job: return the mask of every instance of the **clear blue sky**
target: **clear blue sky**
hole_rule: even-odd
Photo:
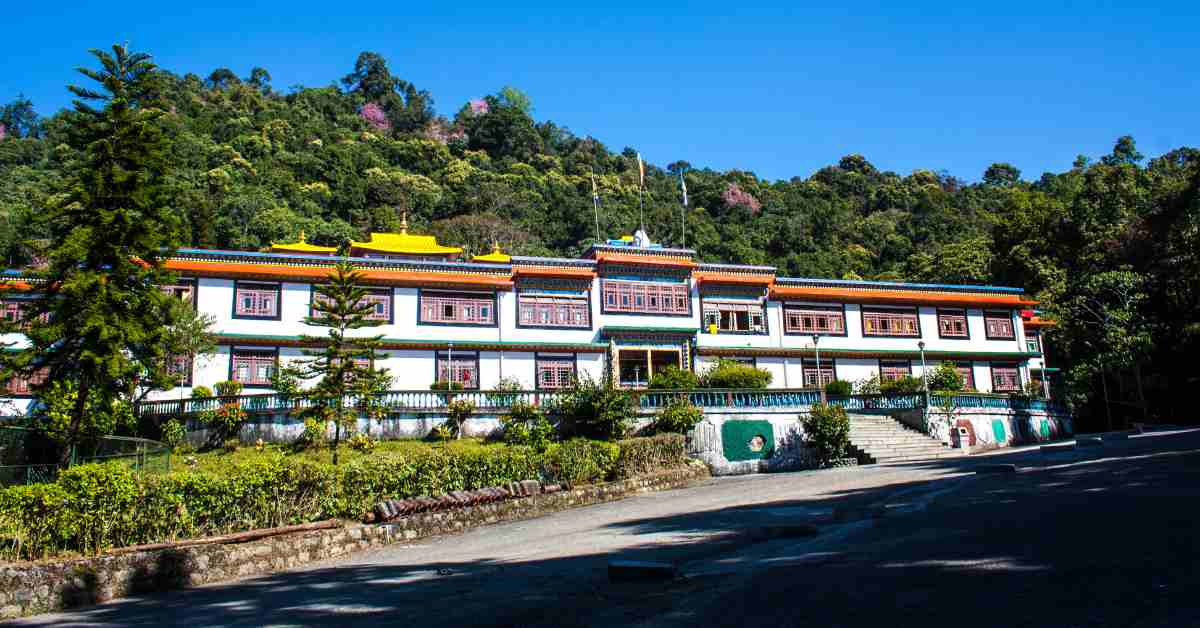
[[[1118,135],[1133,134],[1148,157],[1184,145],[1200,147],[1200,4],[1194,1],[1131,9],[1086,1],[1064,6],[989,2],[974,6],[928,2],[903,8],[854,2],[843,8],[784,5],[753,9],[739,3],[558,3],[505,8],[500,3],[316,2],[310,1],[207,4],[132,0],[122,3],[16,2],[4,12],[7,23],[0,103],[24,93],[44,115],[70,104],[64,85],[76,80],[71,68],[90,62],[85,50],[125,40],[173,72],[201,74],[225,65],[243,77],[256,65],[270,70],[276,88],[326,85],[348,73],[359,51],[373,50],[386,56],[394,73],[433,93],[439,112],[451,116],[463,102],[512,83],[532,96],[537,119],[551,119],[580,135],[594,135],[615,151],[631,145],[658,166],[679,159],[719,169],[742,168],[772,179],[805,176],[849,153],[861,153],[878,167],[904,173],[926,167],[975,181],[992,161],[1009,161],[1023,170],[1025,179],[1068,168],[1077,154],[1105,155]]]

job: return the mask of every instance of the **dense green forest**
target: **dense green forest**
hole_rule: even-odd
[[[1069,368],[1065,384],[1082,411],[1102,421],[1153,415],[1183,422],[1183,392],[1198,382],[1193,356],[1200,341],[1200,149],[1183,148],[1146,160],[1131,137],[1121,137],[1107,156],[1079,156],[1070,170],[1027,181],[1015,167],[998,161],[975,183],[923,169],[905,175],[876,169],[863,155],[851,154],[808,177],[770,182],[744,170],[716,171],[681,160],[646,167],[644,214],[653,240],[696,249],[702,260],[776,265],[781,275],[1015,285],[1030,291],[1061,324],[1051,332],[1052,362]],[[415,228],[480,253],[494,237],[512,254],[577,255],[593,241],[592,176],[601,199],[600,232],[606,238],[630,232],[639,223],[639,177],[635,146],[613,151],[599,140],[534,117],[531,99],[513,86],[462,105],[451,119],[437,114],[432,95],[394,74],[380,55],[363,53],[335,85],[278,91],[262,67],[241,78],[223,67],[205,77],[157,70],[151,91],[139,95],[140,105],[166,111],[159,119],[170,142],[168,174],[157,188],[162,204],[185,225],[179,245],[253,250],[306,233],[311,242],[336,245],[371,231],[395,230],[404,211]],[[68,111],[41,118],[28,100],[19,99],[0,108],[0,251],[11,268],[38,260],[38,243],[52,235],[40,218],[61,194],[64,174],[78,162],[78,148],[68,139]],[[681,206],[680,174],[686,182],[690,206]],[[1105,395],[1122,403],[1103,404]]]

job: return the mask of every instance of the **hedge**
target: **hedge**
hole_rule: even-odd
[[[683,464],[686,460],[682,436],[670,434],[609,443],[579,439],[554,444],[542,454],[528,447],[494,446],[458,450],[438,449],[403,454],[370,456],[338,467],[271,452],[258,459],[241,463],[220,474],[190,470],[140,477],[119,462],[83,465],[62,472],[57,482],[0,489],[0,559],[30,559],[71,552],[93,554],[115,547],[167,541],[322,520],[331,517],[358,519],[383,497],[399,499],[504,485],[510,482],[535,478],[574,485],[614,479]]]

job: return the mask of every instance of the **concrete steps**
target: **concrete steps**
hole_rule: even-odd
[[[851,415],[850,440],[854,449],[870,462],[880,463],[895,462],[905,462],[956,457],[960,456],[961,452],[947,447],[941,443],[888,417]]]

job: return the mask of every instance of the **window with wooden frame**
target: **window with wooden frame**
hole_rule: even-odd
[[[765,307],[761,302],[755,303],[742,302],[710,301],[706,298],[703,302],[703,326],[706,331],[714,324],[719,333],[764,334],[768,331],[765,322]]]
[[[436,382],[451,382],[460,384],[463,389],[475,390],[479,388],[479,362],[478,353],[472,352],[456,352],[452,353],[438,352],[436,358]]]
[[[16,374],[5,383],[4,388],[7,394],[13,396],[31,396],[35,387],[45,382],[48,376],[49,370],[46,368],[35,370],[31,375]]]
[[[271,385],[273,376],[277,368],[278,354],[273,350],[247,349],[240,349],[234,348],[231,353],[231,380],[240,382],[244,385],[262,387]]]
[[[196,295],[196,283],[192,280],[181,280],[175,284],[163,285],[159,287],[163,293],[181,300],[189,304],[194,304]]]
[[[270,319],[279,320],[280,314],[281,284],[235,282],[234,318],[261,319]]]
[[[911,361],[880,361],[880,381],[895,381],[911,375]]]
[[[829,383],[836,379],[835,366],[832,360],[821,360],[818,370],[818,365],[815,359],[803,358],[802,362],[803,386],[810,388],[822,388]]]
[[[421,291],[419,323],[490,326],[496,323],[494,294]]]
[[[955,369],[962,380],[963,384],[963,390],[974,390],[975,388],[973,366],[971,362],[955,362]]]
[[[371,311],[366,315],[365,319],[389,323],[393,321],[393,291],[389,289],[370,289],[367,294],[363,296],[362,302],[371,306]],[[327,300],[317,291],[314,285],[310,306],[310,316],[318,316],[315,307],[316,302]]]
[[[685,315],[690,314],[690,289],[686,283],[667,283],[604,279],[601,283],[603,311],[607,313],[623,313]]]
[[[1019,369],[1016,364],[1008,363],[994,363],[991,365],[992,377],[992,388],[993,392],[1019,392],[1021,388]]]
[[[589,301],[586,297],[573,297],[536,294],[518,294],[518,321],[521,326],[538,327],[554,327],[591,329]]]
[[[575,379],[576,366],[574,357],[564,356],[552,357],[540,356],[536,358],[536,381],[538,389],[560,389],[570,387]]]
[[[862,312],[863,336],[919,337],[921,333],[917,309],[870,309],[864,308]]]
[[[1034,353],[1041,353],[1041,347],[1040,338],[1037,332],[1026,331],[1025,334],[1026,348],[1027,352]]]
[[[988,340],[1014,340],[1016,339],[1014,326],[1011,313],[1004,311],[984,311],[985,336]]]
[[[937,312],[938,327],[939,337],[949,339],[969,339],[969,329],[965,310],[939,310]]]
[[[786,305],[783,310],[784,318],[784,331],[789,334],[846,335],[844,308],[840,307],[797,305]]]
[[[4,300],[0,302],[0,316],[3,320],[18,323],[24,321],[25,315],[26,301],[16,300]]]

